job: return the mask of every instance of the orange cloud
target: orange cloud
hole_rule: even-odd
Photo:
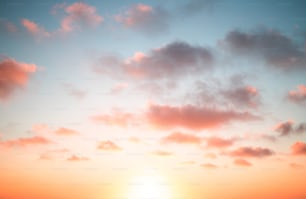
[[[34,22],[27,19],[23,19],[22,18],[21,23],[26,29],[26,30],[34,36],[38,36],[47,37],[51,36],[51,34],[45,30],[44,29]]]
[[[203,164],[199,165],[204,168],[213,169],[219,168],[218,167],[218,166],[214,164],[208,163]]]
[[[122,112],[118,110],[113,110],[111,114],[104,114],[93,116],[92,115],[91,120],[98,123],[102,123],[107,125],[116,126],[125,127],[133,120],[134,116],[133,114],[129,113]]]
[[[252,166],[252,164],[246,160],[244,159],[236,159],[234,160],[234,164],[235,164],[239,166],[243,166],[247,167]]]
[[[81,28],[85,26],[86,27],[95,27],[99,25],[99,24],[103,22],[103,17],[97,14],[96,9],[96,8],[87,4],[81,2],[77,2],[65,7],[65,11],[67,15],[62,19],[61,23],[60,32],[64,32],[65,33],[80,29]]]
[[[217,137],[211,137],[206,139],[207,145],[207,147],[211,148],[214,147],[219,148],[228,147],[232,145],[233,145],[234,141],[233,139],[225,139]]]
[[[273,155],[274,153],[273,151],[267,148],[255,147],[257,148],[249,147],[241,147],[235,150],[230,152],[229,155],[237,157],[252,157],[261,158]]]
[[[152,154],[158,156],[170,156],[174,154],[172,153],[167,151],[159,150],[155,150],[157,151],[153,151]]]
[[[299,104],[306,103],[306,85],[300,85],[298,86],[297,86],[296,90],[289,91],[288,96],[287,94],[287,98],[291,101],[295,103],[301,103]]]
[[[294,143],[291,147],[291,150],[293,155],[306,155],[306,143],[302,142],[298,142]]]
[[[146,114],[146,117],[149,123],[157,127],[162,128],[182,127],[190,129],[197,130],[212,128],[218,127],[231,121],[237,120],[240,121],[246,121],[258,119],[259,118],[247,112],[241,112],[220,110],[213,108],[199,107],[191,105],[177,106],[160,105],[156,105],[152,104]]]
[[[62,128],[57,129],[54,133],[57,135],[65,135],[63,136],[75,135],[79,134],[78,132],[72,129],[62,127]]]
[[[86,157],[77,156],[75,155],[71,155],[68,159],[67,157],[67,161],[75,162],[82,161],[86,161],[90,159]]]
[[[108,151],[120,151],[123,149],[114,143],[110,141],[101,141],[98,145],[98,147],[97,148],[101,150]]]
[[[20,147],[31,146],[40,145],[44,145],[52,143],[49,139],[39,136],[33,136],[35,137],[24,138],[20,138],[13,140],[1,141],[0,144],[1,146],[8,147]]]
[[[27,85],[28,80],[30,76],[30,74],[36,72],[37,68],[38,67],[34,64],[30,64],[19,62],[13,59],[9,58],[6,58],[0,61],[0,99],[4,100],[11,96],[16,89],[18,88],[22,88]]]
[[[124,25],[126,27],[141,31],[149,34],[162,32],[168,28],[167,17],[168,19],[168,14],[166,11],[159,7],[154,8],[148,5],[142,4],[138,4],[131,6],[126,12],[115,16],[115,20],[120,23]]]
[[[192,135],[178,132],[175,132],[167,136],[162,138],[161,141],[161,142],[166,144],[170,143],[187,144],[200,144],[201,142],[201,138],[197,136]]]

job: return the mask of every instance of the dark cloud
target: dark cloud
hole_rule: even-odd
[[[134,78],[155,79],[172,78],[180,76],[185,76],[188,74],[195,74],[202,70],[211,68],[214,61],[214,57],[210,50],[206,48],[198,46],[193,46],[189,44],[184,42],[177,41],[166,45],[152,50],[146,54],[140,52],[136,53],[133,57],[123,60],[115,56],[106,56],[101,58],[99,65],[94,68],[96,72],[100,73],[114,77],[118,77],[126,75]]]
[[[306,132],[306,123],[301,123],[296,125],[295,126],[293,121],[288,121],[284,122],[277,124],[274,130],[280,134],[280,136],[286,136],[292,134],[300,134]]]
[[[237,30],[232,31],[227,34],[225,38],[221,43],[232,52],[241,55],[255,56],[255,58],[263,58],[267,64],[283,70],[299,69],[303,68],[304,70],[306,66],[306,58],[305,49],[296,44],[293,40],[280,32],[275,30],[271,30],[263,28],[252,32],[244,32]]]
[[[235,157],[253,157],[260,158],[270,156],[274,154],[275,153],[271,150],[267,148],[255,147],[257,148],[249,147],[241,147],[237,149],[230,152],[229,155]]]

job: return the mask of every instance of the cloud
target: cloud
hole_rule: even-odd
[[[110,94],[114,95],[119,93],[128,88],[129,84],[128,86],[128,83],[119,83],[115,84],[112,88],[111,87]]]
[[[102,141],[99,143],[97,148],[100,150],[109,151],[120,151],[123,149],[111,141],[107,140],[108,141]]]
[[[206,139],[207,147],[212,148],[223,148],[231,146],[234,144],[234,139],[225,139],[217,137],[211,137]]]
[[[171,143],[184,144],[200,144],[201,142],[201,138],[197,136],[189,134],[187,134],[179,132],[175,132],[167,136],[162,138],[161,141],[162,143],[167,144]]]
[[[135,4],[137,5],[132,5],[128,10],[123,13],[119,14],[115,16],[115,20],[125,26],[125,27],[129,28],[146,33],[150,35],[156,34],[162,32],[163,32],[168,29],[168,22],[169,15],[163,8],[159,7],[152,7],[148,5],[142,4]]]
[[[44,145],[52,143],[49,139],[39,136],[33,136],[35,137],[24,138],[20,138],[12,140],[0,141],[0,146],[9,147],[22,147],[31,146],[40,145]]]
[[[75,155],[71,155],[71,156],[67,158],[67,161],[75,162],[82,161],[86,161],[90,159],[86,157],[83,157]]]
[[[45,37],[50,37],[51,35],[52,34],[48,32],[43,28],[39,26],[39,25],[34,22],[27,19],[22,19],[21,22],[21,24],[25,27],[28,32],[34,36]]]
[[[65,136],[75,135],[79,134],[78,132],[72,129],[62,127],[58,129],[54,132],[56,135]]]
[[[286,136],[292,134],[298,134],[306,132],[306,123],[302,123],[298,124],[294,127],[294,122],[289,120],[289,121],[284,122],[277,124],[274,130],[280,134],[280,136]]]
[[[159,150],[155,150],[157,151],[153,151],[151,154],[158,156],[171,156],[174,154],[172,153],[167,151]]]
[[[239,87],[221,91],[221,94],[227,99],[235,105],[238,106],[243,106],[256,108],[260,103],[259,93],[257,89],[255,87],[251,86],[242,86],[244,87]]]
[[[302,142],[298,142],[294,143],[291,147],[291,151],[293,155],[306,155],[306,143]]]
[[[17,27],[16,26],[16,25],[11,22],[7,20],[0,19],[0,33],[3,32],[10,33],[14,33],[18,31]]]
[[[18,88],[22,88],[26,86],[31,73],[32,73],[36,72],[37,68],[38,67],[34,64],[30,64],[19,62],[13,59],[9,58],[6,58],[0,61],[0,100],[4,100],[11,96]]]
[[[80,30],[81,28],[94,27],[98,26],[98,25],[104,21],[103,17],[97,14],[96,9],[96,8],[85,3],[79,2],[77,2],[65,7],[66,16],[62,19],[59,31],[64,33],[71,32],[76,30]]]
[[[234,164],[235,164],[239,166],[243,166],[247,167],[252,166],[252,164],[246,160],[244,159],[236,159],[234,160]]]
[[[230,110],[219,110],[215,108],[199,107],[192,105],[175,106],[161,105],[151,104],[146,114],[146,117],[149,123],[159,128],[166,128],[181,127],[194,130],[199,130],[204,129],[215,128],[225,124],[231,121],[246,121],[255,120],[259,118],[247,112],[238,112]]]
[[[253,56],[256,58],[263,58],[267,64],[279,69],[283,70],[300,69],[305,68],[306,64],[306,55],[304,50],[300,46],[296,45],[292,39],[275,30],[271,30],[264,28],[251,32],[244,32],[236,30],[229,32],[225,38],[221,43],[223,45],[230,51],[240,55]]]
[[[235,150],[230,152],[229,154],[230,156],[239,157],[252,157],[261,158],[273,155],[274,153],[273,151],[267,148],[255,147],[257,148],[249,147],[241,147]]]
[[[208,163],[203,164],[199,165],[204,168],[213,169],[219,168],[218,167],[218,166],[214,164]]]
[[[206,48],[198,46],[193,46],[187,43],[179,41],[175,41],[159,48],[153,49],[149,53],[145,54],[140,52],[135,53],[135,55],[125,60],[121,60],[121,59],[115,56],[105,56],[101,58],[99,65],[94,68],[95,71],[102,74],[109,75],[116,78],[120,77],[127,75],[128,77],[150,79],[165,79],[173,77],[179,77],[185,76],[188,74],[195,74],[200,71],[211,68],[214,61],[214,58],[211,52]]]
[[[289,91],[287,97],[290,101],[298,104],[306,104],[306,86],[304,85],[301,85],[297,86],[296,90]]]
[[[64,84],[64,88],[67,93],[72,96],[78,99],[83,99],[87,94],[87,92],[83,90],[79,89],[74,86],[70,84]]]
[[[179,7],[181,12],[184,14],[188,15],[192,15],[196,13],[198,13],[204,10],[206,10],[210,11],[214,9],[216,5],[220,0],[188,0],[186,4],[182,5]]]
[[[103,114],[92,116],[91,119],[93,122],[105,124],[106,125],[123,127],[127,127],[130,122],[131,124],[134,118],[134,115],[130,113],[119,111],[121,110],[115,110],[115,109],[109,114]]]
[[[294,169],[303,169],[304,167],[304,165],[295,163],[290,163],[289,166]]]

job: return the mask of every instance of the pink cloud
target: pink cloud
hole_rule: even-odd
[[[97,14],[96,9],[96,8],[87,4],[81,2],[77,2],[65,7],[65,11],[67,15],[62,19],[61,23],[60,32],[64,32],[65,33],[80,29],[83,27],[95,27],[99,25],[99,24],[103,22],[103,17]]]
[[[116,126],[125,127],[133,120],[134,116],[134,115],[130,113],[126,113],[118,110],[113,110],[111,114],[102,114],[94,116],[91,117],[91,120],[98,123],[101,123],[112,126]]]
[[[27,19],[23,19],[22,18],[21,23],[26,29],[26,30],[34,36],[48,37],[51,36],[51,33],[50,33],[45,30],[37,24],[34,22]]]
[[[246,121],[258,119],[259,118],[247,112],[239,112],[228,110],[219,110],[215,108],[198,107],[191,105],[177,106],[159,105],[151,104],[146,114],[146,117],[149,123],[159,128],[166,128],[181,127],[194,130],[199,130],[204,129],[215,128],[225,124],[231,121]]]
[[[86,161],[90,159],[86,157],[83,157],[75,155],[71,155],[68,159],[67,157],[67,161],[75,162],[82,161]]]
[[[19,62],[13,59],[9,58],[6,58],[0,61],[0,99],[6,99],[12,95],[14,91],[18,89],[18,88],[22,88],[26,86],[31,73],[32,73],[36,72],[37,68],[38,67],[34,64],[30,64]]]
[[[126,27],[145,32],[150,34],[154,33],[158,33],[166,30],[168,26],[167,20],[168,16],[168,13],[160,7],[156,7],[154,8],[148,5],[142,4],[138,4],[131,6],[126,12],[115,16],[115,20],[120,23],[124,25]]]
[[[201,138],[197,136],[189,134],[182,133],[178,132],[175,132],[167,136],[162,138],[161,141],[162,143],[167,144],[171,143],[184,144],[200,144],[201,142]]]
[[[236,157],[252,157],[261,158],[273,155],[274,153],[273,151],[267,148],[255,147],[257,148],[249,147],[241,147],[235,150],[230,152],[229,155]]]
[[[298,142],[294,143],[291,147],[291,151],[293,155],[306,155],[306,143],[302,142]]]
[[[97,148],[100,150],[109,151],[120,151],[123,149],[116,144],[111,141],[107,140],[109,141],[102,141],[99,143]]]
[[[306,103],[306,86],[304,85],[301,85],[297,86],[296,90],[289,91],[287,97],[289,100],[295,103],[302,104],[302,103]]]
[[[72,135],[76,135],[80,134],[76,131],[72,129],[62,127],[58,129],[54,132],[56,135],[68,136]]]
[[[24,138],[20,138],[12,140],[1,141],[0,144],[0,146],[9,147],[20,147],[31,146],[40,145],[44,145],[52,143],[49,139],[39,136],[33,136],[35,137]]]
[[[242,166],[247,167],[252,166],[252,164],[246,160],[244,159],[236,159],[234,160],[234,164],[235,164],[239,166]]]
[[[217,148],[222,148],[232,146],[234,143],[234,139],[225,139],[217,137],[211,137],[206,139],[207,145],[207,147],[212,148],[216,147]]]
[[[204,168],[210,169],[214,169],[218,168],[218,166],[214,164],[208,163],[203,164],[199,165]]]

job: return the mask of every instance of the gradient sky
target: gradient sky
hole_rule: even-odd
[[[173,199],[306,199],[305,179],[306,173],[306,2],[302,0],[193,0],[141,1],[123,0],[105,1],[91,0],[81,2],[52,0],[48,1],[31,0],[27,1],[0,0],[0,199],[7,199]]]

